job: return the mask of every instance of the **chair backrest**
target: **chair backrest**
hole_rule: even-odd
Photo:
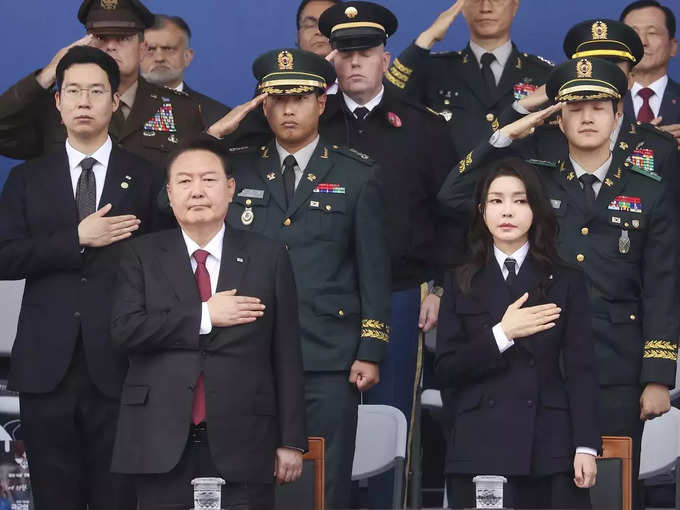
[[[646,479],[660,474],[669,472],[673,469],[680,454],[680,410],[671,406],[670,411],[659,417],[645,422],[642,438],[640,468],[640,479]]]
[[[670,397],[672,401],[673,401],[677,400],[680,396],[680,359],[677,361],[676,370],[675,386],[670,392]]]
[[[405,416],[399,409],[384,405],[359,405],[355,452],[352,473],[352,480],[359,480],[378,475],[391,469],[399,459],[404,459],[406,455],[407,425]]]
[[[308,442],[308,451],[303,457],[303,472],[301,478],[293,483],[280,486],[276,485],[276,510],[325,510],[325,439],[320,437],[309,437]]]
[[[602,456],[598,458],[598,473],[596,485],[590,489],[591,500],[594,508],[631,510],[632,498],[632,441],[630,437],[602,436]]]

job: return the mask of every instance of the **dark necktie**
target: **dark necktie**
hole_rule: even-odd
[[[295,174],[294,167],[298,165],[295,157],[289,154],[284,160],[284,166],[283,175],[284,187],[286,195],[286,201],[288,208],[292,203],[295,191]]]
[[[504,264],[508,271],[508,275],[506,279],[506,284],[510,289],[514,283],[516,279],[516,260],[509,257],[505,259]]]
[[[212,294],[210,278],[206,265],[206,260],[209,254],[206,250],[198,249],[192,254],[197,264],[195,275],[200,297],[202,302],[208,301]],[[206,410],[205,389],[203,372],[201,371],[195,388],[192,409],[192,421],[194,425],[197,425],[205,420],[206,414]]]
[[[592,211],[594,207],[596,198],[595,192],[593,188],[593,184],[599,181],[598,177],[592,174],[585,173],[578,178],[582,182],[586,206],[588,211]]]
[[[649,102],[650,98],[656,93],[650,88],[646,87],[641,89],[636,94],[643,99],[643,103],[641,107],[638,111],[637,120],[642,123],[647,123],[651,122],[654,118],[654,114]]]
[[[486,85],[488,91],[491,96],[495,95],[497,87],[496,84],[495,77],[491,69],[491,64],[496,60],[495,56],[491,53],[484,53],[481,58],[481,62],[482,66],[481,70],[483,79]]]
[[[77,183],[76,194],[76,200],[80,221],[96,211],[96,181],[94,173],[92,169],[96,161],[94,158],[89,157],[82,160],[80,164],[82,171]]]
[[[356,107],[353,113],[359,121],[364,121],[367,116],[370,112],[367,108],[363,107]]]

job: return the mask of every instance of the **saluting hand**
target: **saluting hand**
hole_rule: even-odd
[[[56,69],[58,64],[63,57],[72,47],[81,45],[88,46],[93,45],[94,40],[94,36],[88,33],[87,35],[63,48],[58,51],[53,57],[47,66],[46,66],[36,75],[36,79],[43,89],[47,89],[53,85],[56,79]]]
[[[259,95],[247,102],[237,106],[207,129],[207,133],[212,136],[219,139],[232,133],[239,127],[240,123],[245,117],[250,112],[259,106],[267,96],[267,92]]]
[[[513,140],[521,139],[534,133],[535,128],[543,124],[545,120],[562,109],[562,103],[557,103],[539,111],[525,115],[524,117],[501,128],[500,131],[502,135]]]
[[[432,48],[434,44],[442,40],[450,27],[464,6],[466,0],[457,0],[453,5],[441,13],[430,27],[420,34],[415,43],[417,46],[428,50]]]
[[[549,99],[546,92],[546,88],[545,84],[539,87],[533,92],[529,94],[525,97],[518,101],[520,105],[530,112],[534,112],[543,107],[549,102]]]
[[[86,217],[79,223],[78,228],[79,243],[81,246],[94,247],[104,247],[130,237],[133,231],[137,230],[141,222],[135,215],[124,215],[108,217],[104,216],[111,210],[112,205],[109,203]]]
[[[663,117],[659,116],[650,123],[655,126],[659,129],[667,132],[671,134],[675,139],[678,144],[680,151],[680,124],[661,125],[662,120],[663,122]]]
[[[555,321],[559,318],[561,310],[556,304],[552,303],[534,306],[526,308],[521,308],[528,299],[529,295],[526,291],[519,299],[509,305],[501,321],[501,326],[504,332],[509,339],[514,339],[526,337],[551,328],[555,326]]]
[[[211,296],[207,302],[212,326],[227,327],[254,322],[258,318],[263,316],[265,305],[261,303],[260,299],[255,297],[241,296],[236,295],[237,290],[234,289],[226,291],[218,292]]]

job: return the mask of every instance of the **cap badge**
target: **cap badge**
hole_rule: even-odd
[[[602,21],[596,21],[592,26],[592,38],[595,40],[602,40],[607,39],[607,35],[608,29],[607,24]]]
[[[104,9],[109,10],[113,10],[117,9],[118,5],[118,0],[101,0],[101,7]]]
[[[349,8],[348,6],[344,12],[347,18],[353,19],[354,18],[358,15],[358,11],[354,6],[350,6]]]
[[[279,70],[294,70],[294,60],[293,56],[290,52],[286,51],[281,51],[278,55],[278,64]]]
[[[593,67],[591,62],[587,59],[581,59],[577,65],[577,78],[592,78],[592,71]]]

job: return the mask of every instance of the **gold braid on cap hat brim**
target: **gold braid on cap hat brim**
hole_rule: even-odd
[[[319,87],[301,86],[292,88],[282,89],[274,87],[264,87],[260,86],[259,88],[262,93],[266,93],[274,95],[281,95],[286,94],[290,95],[301,94],[306,94],[312,92]]]
[[[377,23],[371,22],[346,22],[348,23],[343,23],[336,25],[331,29],[331,34],[338,30],[352,28],[376,28],[386,33],[386,29],[381,25]]]

